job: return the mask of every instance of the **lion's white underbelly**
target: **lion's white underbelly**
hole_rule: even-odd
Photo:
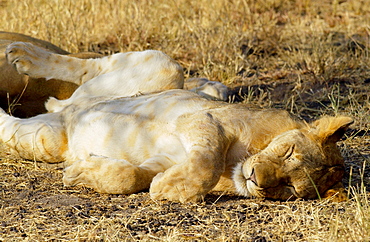
[[[175,120],[167,122],[163,122],[143,116],[128,114],[108,114],[104,112],[95,111],[87,114],[82,117],[69,136],[69,154],[75,159],[85,159],[92,154],[96,155],[109,157],[115,159],[124,159],[135,164],[139,164],[151,157],[161,154],[174,158],[174,160],[183,161],[186,155],[183,144],[179,136],[176,132]]]
[[[69,151],[67,156],[69,160],[74,160],[85,159],[92,154],[109,157],[115,159],[124,159],[135,164],[140,164],[151,157],[163,154],[173,159],[176,163],[180,163],[186,159],[186,154],[191,148],[191,140],[187,140],[185,133],[179,133],[178,129],[179,127],[178,122],[181,118],[221,105],[204,99],[191,92],[183,90],[171,90],[158,94],[148,95],[132,98],[128,97],[124,98],[100,99],[92,99],[91,103],[84,109],[77,108],[74,113],[72,106],[64,111],[65,115],[64,117],[65,123],[69,124],[66,128],[68,139],[68,143]],[[87,106],[84,99],[83,107]]]

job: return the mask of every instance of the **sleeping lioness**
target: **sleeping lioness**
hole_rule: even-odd
[[[247,197],[260,197],[276,199],[312,198],[328,196],[344,190],[341,182],[344,170],[344,163],[336,144],[353,120],[348,117],[324,117],[310,124],[296,120],[285,111],[273,110],[251,110],[243,104],[231,104],[207,100],[194,93],[184,90],[171,90],[150,94],[121,97],[115,91],[124,88],[116,85],[125,85],[129,79],[114,82],[96,74],[103,70],[102,66],[108,66],[117,62],[104,58],[99,63],[92,60],[80,60],[48,53],[29,44],[15,43],[7,47],[7,60],[15,66],[20,73],[26,73],[34,77],[61,78],[62,74],[78,81],[87,76],[102,78],[98,80],[87,80],[79,87],[80,91],[66,102],[55,100],[49,102],[51,113],[43,114],[27,119],[19,119],[2,112],[0,116],[0,138],[13,152],[26,159],[32,159],[51,163],[65,162],[63,181],[66,186],[83,184],[103,193],[122,194],[129,194],[148,189],[153,199],[165,199],[184,202],[202,200],[207,193],[213,189],[222,190],[234,190]],[[162,70],[155,68],[142,70],[141,76],[137,81],[141,82],[146,75],[151,81],[154,74],[171,76],[176,75],[176,67],[172,72],[168,66],[162,66]],[[147,56],[142,53],[131,52],[137,59],[138,66],[146,67]],[[146,82],[142,82],[138,88],[142,87],[148,92]],[[118,66],[109,73],[115,77]]]

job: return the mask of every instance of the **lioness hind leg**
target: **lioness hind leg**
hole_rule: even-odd
[[[31,77],[36,78],[56,79],[73,83],[80,85],[93,78],[103,73],[103,68],[99,67],[100,65],[99,59],[82,59],[70,56],[55,54],[33,44],[24,42],[15,42],[8,45],[8,46],[5,52],[9,64],[14,65],[19,74],[25,74]]]
[[[91,155],[88,159],[75,162],[64,170],[63,183],[67,186],[79,185],[80,184],[85,185],[94,189],[98,192],[112,194],[129,194],[141,191],[141,190],[148,189],[153,178],[157,173],[162,172],[172,166],[173,162],[165,156],[157,156],[149,159],[140,166],[136,166],[125,160],[119,159],[114,159],[101,156]]]
[[[38,78],[45,77],[43,68],[47,63],[51,57],[52,53],[42,48],[36,46],[30,43],[20,42],[14,42],[8,46],[5,52],[8,63],[14,66],[20,74],[24,74],[29,75],[32,77]]]
[[[60,114],[43,114],[27,119],[21,119],[8,115],[0,107],[0,141],[10,148],[11,152],[25,159],[35,160],[50,163],[57,163],[65,160],[65,152],[67,148],[67,138],[65,134],[65,130],[62,123]]]

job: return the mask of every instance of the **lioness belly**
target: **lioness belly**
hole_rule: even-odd
[[[103,98],[82,99],[81,102],[70,106],[63,110],[69,144],[69,160],[74,160],[84,159],[92,154],[109,157],[115,159],[124,159],[134,164],[139,164],[152,157],[158,155],[165,155],[174,160],[174,163],[180,163],[186,160],[192,141],[187,135],[189,130],[183,127],[184,123],[190,124],[198,120],[191,117],[196,113],[213,107],[217,107],[219,103],[214,103],[206,100],[189,91],[179,90],[171,90],[159,94],[147,95],[136,97],[117,98],[107,99]],[[178,124],[179,119],[183,120],[182,124]]]
[[[115,159],[124,159],[134,164],[138,165],[153,156],[163,154],[173,158],[176,163],[183,161],[186,156],[182,145],[172,125],[152,120],[148,117],[128,114],[115,114],[96,111],[88,113],[79,119],[79,123],[71,130],[67,131],[69,134],[69,151],[74,160],[84,159],[92,154],[96,155],[109,157]]]

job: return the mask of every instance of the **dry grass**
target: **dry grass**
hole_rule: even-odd
[[[306,201],[282,202],[247,199],[231,195],[211,194],[203,204],[183,204],[150,201],[147,192],[129,196],[100,195],[87,189],[66,190],[61,184],[61,171],[55,168],[15,159],[3,151],[0,172],[0,236],[4,241],[17,240],[42,241],[48,240],[111,241],[133,240],[202,241],[370,241],[370,224],[368,190],[370,183],[370,172],[368,166],[370,159],[370,71],[369,62],[370,28],[369,24],[370,4],[369,0],[323,0],[319,1],[297,0],[173,0],[166,1],[70,0],[0,0],[0,30],[19,32],[50,41],[71,52],[90,50],[108,54],[118,51],[157,49],[164,51],[184,65],[187,77],[202,76],[225,83],[232,89],[233,100],[248,102],[264,107],[278,107],[286,109],[306,119],[312,119],[325,114],[343,114],[353,116],[356,122],[340,145],[347,164],[347,174],[344,181],[351,195],[351,200],[338,204],[325,201]]]

